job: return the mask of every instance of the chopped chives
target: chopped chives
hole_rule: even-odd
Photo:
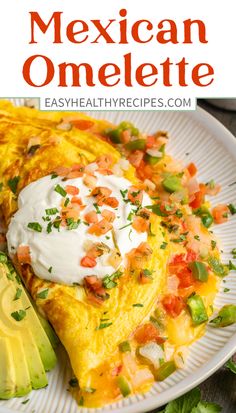
[[[50,209],[46,209],[45,211],[47,215],[54,215],[58,213],[59,212],[57,208],[48,208]]]
[[[29,222],[27,227],[37,232],[42,232],[42,227],[39,223],[35,222],[31,222],[30,224]]]
[[[55,192],[59,193],[62,197],[66,197],[67,193],[64,189],[65,188],[63,188],[58,184],[57,184],[54,189]]]

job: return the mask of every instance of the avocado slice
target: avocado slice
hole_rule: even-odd
[[[7,337],[0,337],[0,367],[1,365],[0,372],[0,399],[8,399],[15,396],[15,374],[14,363],[12,354],[11,350],[10,341]]]
[[[48,335],[46,333],[39,318],[37,313],[12,266],[8,267],[7,263],[0,263],[0,339],[6,339],[8,344],[7,349],[11,348],[11,352],[13,360],[15,383],[14,390],[9,397],[20,396],[27,394],[32,388],[36,389],[44,387],[48,384],[45,370],[50,370],[56,365],[56,356],[48,336],[49,335],[56,346],[57,339],[52,329],[45,319],[43,322],[47,329]],[[6,349],[3,354],[7,357]],[[0,397],[5,393],[2,390]],[[17,318],[20,313],[20,319]],[[7,371],[13,371],[8,369]]]

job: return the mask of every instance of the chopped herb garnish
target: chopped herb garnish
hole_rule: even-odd
[[[48,208],[50,209],[46,209],[45,211],[47,215],[55,215],[59,212],[57,208]]]
[[[211,241],[211,246],[213,251],[215,249],[217,244],[216,241],[212,240]]]
[[[57,175],[54,171],[51,176],[51,179],[54,179],[58,177],[58,173]]]
[[[66,221],[67,225],[67,229],[70,230],[77,229],[80,223],[80,220],[74,221],[74,219],[72,218],[67,218]]]
[[[55,192],[59,193],[62,197],[66,197],[67,193],[64,189],[65,188],[63,188],[58,184],[57,184],[54,189]]]
[[[7,276],[8,279],[12,281],[14,280],[14,275],[12,273],[8,273]]]
[[[122,196],[122,197],[124,201],[128,192],[127,188],[126,190],[120,190],[120,192]]]
[[[50,216],[46,216],[46,217],[43,216],[42,218],[44,222],[47,222],[51,220]]]
[[[79,401],[78,404],[79,406],[83,406],[84,404],[84,398],[85,397],[81,396]]]
[[[19,285],[23,284],[21,282],[21,280],[18,274],[16,274],[15,279]]]
[[[20,178],[20,176],[15,176],[14,178],[10,179],[9,179],[7,183],[9,187],[14,194],[16,194],[18,185]]]
[[[223,292],[227,293],[228,292],[231,290],[228,288],[224,288]]]
[[[49,273],[53,272],[52,271],[52,266],[50,266],[48,270]]]
[[[108,327],[113,324],[111,323],[113,322],[108,322],[110,323],[100,323],[100,324],[96,329],[96,330],[100,330]]]
[[[26,399],[26,400],[21,403],[21,404],[25,405],[26,404],[30,401],[30,399]]]
[[[94,203],[93,205],[95,209],[97,214],[101,214],[101,211],[98,205],[96,204],[98,203]]]
[[[53,222],[53,226],[56,230],[57,228],[59,232],[60,229],[60,225],[62,220],[61,220],[59,216],[59,218],[57,217],[55,221]]]
[[[109,236],[105,236],[105,237],[108,241],[110,238]]]
[[[86,386],[83,390],[87,393],[93,393],[97,390],[95,388],[87,387]]]
[[[103,279],[103,285],[106,289],[110,289],[115,287],[117,286],[117,282],[115,281],[123,275],[123,272],[119,270],[117,270],[117,271],[110,275],[105,276]]]
[[[229,271],[236,270],[236,265],[230,260],[228,265]]]
[[[24,310],[20,310],[18,311],[13,312],[11,313],[12,319],[13,317],[16,321],[20,321],[24,319],[26,315],[26,311]]]
[[[132,225],[132,223],[130,223],[124,226],[119,228],[119,230],[120,230],[124,229]]]
[[[78,387],[78,379],[75,377],[71,378],[69,381],[69,385],[72,387]]]
[[[179,209],[177,209],[175,213],[175,215],[179,218],[183,217],[183,214],[181,210]]]
[[[5,253],[1,252],[0,253],[0,263],[7,263],[7,257]]]
[[[37,232],[42,232],[42,227],[39,223],[35,222],[31,222],[30,224],[29,222],[27,227]]]
[[[228,207],[230,211],[230,212],[232,215],[236,214],[236,206],[233,204],[229,204]]]
[[[38,149],[39,149],[41,145],[37,144],[38,145],[33,145],[29,148],[28,153],[28,154],[33,156]]]
[[[13,301],[14,301],[18,300],[21,296],[22,292],[22,289],[21,288],[17,288],[17,290]]]
[[[87,226],[90,226],[88,225],[90,224],[85,221],[83,221],[83,224]],[[107,238],[106,236],[106,239],[109,239],[109,237]]]
[[[145,278],[146,277],[152,280],[153,280],[152,273],[154,272],[148,269],[144,269],[142,270],[142,274]]]
[[[180,243],[186,241],[186,234],[182,234],[178,237],[180,238],[172,239],[170,240],[175,243]]]
[[[144,207],[151,210],[152,210],[153,213],[159,216],[163,217],[167,217],[169,215],[167,214],[163,211],[160,208],[160,204],[156,204],[154,205],[148,205]]]
[[[200,241],[200,239],[199,235],[195,235],[194,238],[195,239],[199,241]]]
[[[166,249],[166,248],[168,244],[167,242],[164,242],[160,245],[160,249]]]
[[[131,347],[129,341],[123,341],[125,342],[121,342],[119,345],[119,349],[122,353],[127,352],[131,352]]]
[[[143,304],[139,303],[136,303],[131,306],[135,307],[143,307]]]
[[[1,192],[3,187],[3,183],[1,181],[0,183],[0,192]]]
[[[49,290],[50,289],[47,289],[43,290],[37,294],[37,298],[43,299],[47,298]]]
[[[148,235],[152,237],[156,236],[156,234],[152,232],[151,222],[149,225]]]

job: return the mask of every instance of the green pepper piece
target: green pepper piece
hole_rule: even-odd
[[[222,307],[222,308],[219,312],[217,317],[210,321],[215,327],[225,327],[230,325],[236,323],[236,305],[230,304]]]
[[[121,138],[122,129],[118,128],[116,129],[110,130],[106,132],[106,135],[110,138],[112,142],[117,144],[122,143]]]
[[[201,324],[207,321],[208,317],[204,303],[201,296],[196,294],[192,294],[194,295],[189,296],[187,302],[192,320],[194,325],[196,326]]]
[[[176,366],[174,360],[163,363],[155,372],[155,380],[158,381],[162,381],[166,379],[169,376],[176,371]]]
[[[167,192],[172,193],[180,191],[182,189],[181,180],[179,177],[172,175],[168,176],[162,181],[162,183],[163,187]]]
[[[189,264],[189,268],[190,268],[195,279],[199,280],[197,281],[206,282],[208,279],[208,273],[206,265],[202,262],[197,261],[193,261],[193,262]]]
[[[124,376],[121,375],[117,377],[117,383],[122,395],[125,397],[127,397],[131,392],[131,390],[129,384],[127,380]]]
[[[144,161],[149,164],[153,166],[154,165],[159,162],[162,158],[163,157],[155,157],[150,155],[146,153],[144,157]]]
[[[129,352],[131,351],[131,347],[129,341],[123,341],[125,342],[121,342],[119,345],[119,350],[122,352]]]
[[[130,122],[124,121],[120,123],[118,127],[123,131],[126,130],[130,130],[131,135],[134,136],[138,136],[139,134],[139,130]]]
[[[209,228],[213,223],[213,218],[209,210],[205,207],[201,207],[194,211],[194,214],[200,217],[203,225],[207,228]]]
[[[131,141],[126,144],[125,147],[126,149],[131,151],[138,150],[144,150],[146,146],[146,140],[144,139],[137,139],[132,141]]]

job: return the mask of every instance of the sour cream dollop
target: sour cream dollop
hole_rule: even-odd
[[[81,265],[81,260],[86,254],[86,249],[89,243],[96,243],[101,242],[108,246],[111,252],[115,250],[114,237],[121,255],[122,261],[119,265],[125,265],[125,255],[132,249],[136,247],[142,242],[147,241],[147,232],[139,233],[131,227],[129,218],[135,208],[132,203],[124,201],[124,195],[131,186],[131,182],[123,177],[113,175],[105,175],[95,172],[97,179],[96,187],[100,186],[109,188],[112,192],[111,196],[117,198],[119,204],[116,209],[103,205],[99,207],[100,213],[105,209],[115,212],[116,217],[113,223],[113,236],[111,231],[99,236],[88,233],[88,227],[85,223],[84,217],[88,212],[96,210],[94,204],[97,200],[91,195],[91,190],[83,182],[83,177],[64,180],[60,177],[52,178],[51,174],[33,182],[23,189],[19,195],[18,202],[18,210],[11,220],[7,234],[8,249],[11,256],[15,254],[19,246],[29,246],[32,266],[34,272],[39,278],[68,285],[72,285],[76,283],[82,284],[84,276],[95,275],[100,278],[113,274],[116,268],[108,263],[110,252],[104,254],[96,259],[96,266],[88,268]],[[55,191],[57,184],[65,190],[68,184],[79,189],[79,196],[85,208],[80,213],[80,222],[77,228],[70,230],[64,226],[60,226],[59,230],[53,227],[51,232],[47,233],[48,219],[54,220],[57,215],[51,216],[46,214],[46,210],[53,209],[60,211],[63,198],[61,194]],[[41,233],[28,227],[28,223],[38,223],[42,228]],[[150,205],[151,201],[148,195],[144,192],[142,206]],[[99,221],[102,217],[97,210]],[[70,201],[73,195],[67,195]]]

